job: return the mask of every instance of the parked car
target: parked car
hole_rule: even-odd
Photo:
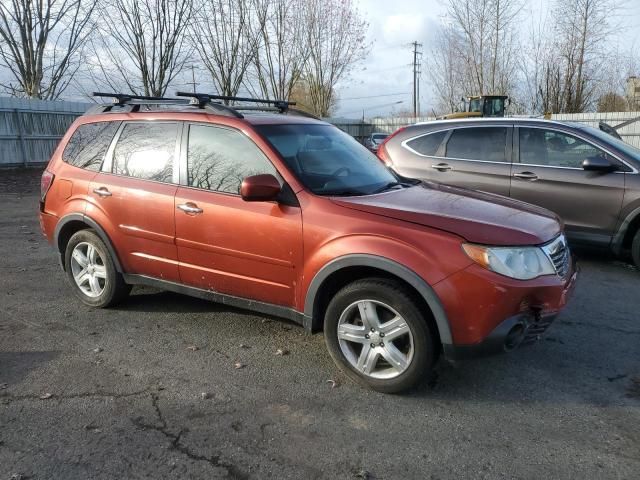
[[[107,307],[125,299],[134,284],[149,285],[293,320],[311,332],[323,330],[330,355],[349,377],[380,392],[397,392],[412,386],[429,374],[440,354],[455,359],[510,350],[538,339],[568,300],[576,275],[558,217],[546,210],[498,196],[451,187],[402,180],[350,136],[322,121],[296,115],[280,103],[283,114],[245,114],[198,96],[194,105],[162,105],[162,109],[135,97],[121,97],[118,104],[101,106],[78,119],[64,136],[42,177],[40,216],[43,233],[54,246],[73,291],[82,302],[92,307]]]
[[[364,139],[364,144],[370,151],[376,152],[380,146],[389,135],[385,133],[373,133],[369,136]]]
[[[545,120],[505,118],[499,119],[437,121],[414,125],[396,132],[377,153],[379,157],[401,175],[494,193],[542,206],[558,214],[564,220],[568,242],[609,248],[618,255],[630,249],[636,266],[640,263],[640,150],[598,129],[580,124]]]

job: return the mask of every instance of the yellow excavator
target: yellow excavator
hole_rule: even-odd
[[[440,117],[440,119],[454,119],[480,117],[504,117],[506,105],[509,103],[509,97],[505,95],[481,95],[477,96],[471,96],[466,99],[462,99],[464,107],[462,111],[451,113]]]

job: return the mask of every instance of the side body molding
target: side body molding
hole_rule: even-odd
[[[86,215],[73,213],[65,216],[58,221],[54,234],[54,246],[59,249],[59,236],[65,226],[72,222],[81,222],[92,228],[105,244],[114,262],[117,272],[124,273],[117,254],[113,247],[112,242],[102,227],[92,219]],[[64,270],[64,254],[62,251],[60,257],[61,264]]]
[[[365,254],[351,254],[334,259],[319,270],[313,279],[306,294],[304,310],[305,320],[305,326],[312,327],[315,322],[319,323],[320,319],[313,319],[314,311],[318,293],[324,281],[333,273],[345,267],[362,266],[380,269],[400,278],[416,289],[426,302],[433,314],[443,344],[452,344],[452,337],[451,332],[446,314],[439,299],[432,288],[419,276],[414,272],[406,267],[392,260],[380,256]]]

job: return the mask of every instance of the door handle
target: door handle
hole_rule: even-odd
[[[537,175],[531,172],[520,172],[522,173],[517,173],[513,174],[513,177],[520,179],[532,181],[534,181],[538,179]]]
[[[189,203],[177,205],[177,209],[179,209],[188,214],[192,214],[194,215],[203,213],[203,209],[198,207],[196,204],[189,202]]]
[[[435,164],[431,166],[432,168],[443,172],[446,171],[452,170],[452,167],[449,165],[445,163],[438,163],[440,164]]]
[[[99,187],[101,188],[94,189],[93,192],[99,196],[102,197],[108,197],[112,196],[112,193],[105,187]]]

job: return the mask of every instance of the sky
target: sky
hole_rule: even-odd
[[[362,118],[363,114],[367,118],[379,115],[383,116],[404,111],[412,111],[412,42],[417,41],[423,44],[423,65],[420,86],[421,93],[420,98],[422,113],[428,116],[432,102],[429,77],[424,62],[432,47],[435,33],[444,20],[446,8],[440,0],[359,0],[360,10],[369,23],[368,41],[373,45],[367,59],[353,70],[349,77],[341,81],[337,89],[340,101],[334,116],[352,118]],[[621,11],[621,21],[625,27],[617,39],[623,51],[635,44],[640,50],[640,0],[627,0]],[[551,0],[525,0],[527,6],[522,18],[520,28],[528,29],[528,20],[551,6]]]

